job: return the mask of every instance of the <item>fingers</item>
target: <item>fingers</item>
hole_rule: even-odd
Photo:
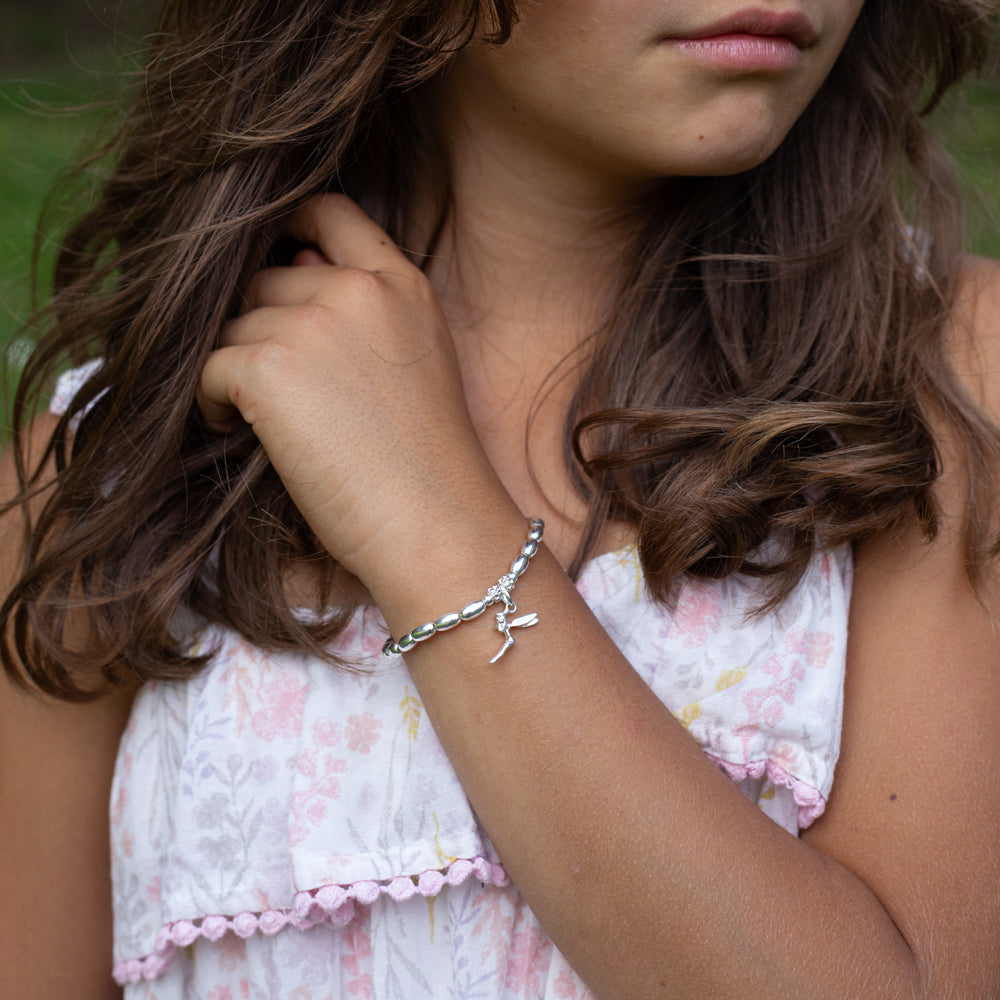
[[[225,433],[241,425],[248,416],[242,412],[247,402],[244,391],[252,376],[254,360],[246,349],[266,344],[275,325],[286,319],[286,311],[279,307],[264,307],[230,322],[223,327],[218,348],[210,354],[202,371],[196,393],[196,402],[208,427],[214,432]]]
[[[343,195],[329,194],[312,198],[290,218],[289,233],[292,238],[319,248],[329,261],[343,267],[358,268],[371,271],[409,269],[412,265],[384,231],[355,202]]]
[[[273,362],[293,356],[325,368],[360,339],[370,354],[373,341],[381,338],[382,356],[391,357],[401,342],[412,353],[414,325],[429,332],[428,343],[435,346],[441,321],[436,302],[422,273],[412,265],[388,237],[354,202],[342,195],[323,195],[312,199],[291,217],[285,235],[302,245],[289,266],[269,268],[256,274],[245,289],[239,317],[225,324],[217,347],[206,363],[198,390],[198,405],[209,428],[227,432],[243,420],[255,425],[254,412],[270,411],[272,400],[262,409],[257,404],[273,389]]]
[[[230,364],[235,353],[231,348],[222,348],[212,353],[202,371],[196,392],[196,403],[208,428],[215,433],[223,433],[233,430],[244,421],[233,396],[238,397],[238,382],[234,379]]]
[[[309,265],[329,265],[330,261],[317,251],[310,248],[304,248],[295,253],[291,263],[293,267]]]
[[[240,311],[241,315],[269,306],[290,306],[311,301],[323,290],[324,282],[338,269],[327,263],[319,264],[311,262],[307,265],[276,268],[270,268],[255,274],[243,293]]]
[[[244,292],[241,315],[263,306],[292,305],[310,301],[329,279],[332,271],[341,268],[366,270],[373,273],[412,270],[412,265],[383,230],[346,196],[332,194],[313,197],[290,218],[285,234],[293,240],[319,247],[320,252],[310,246],[304,247],[295,254],[290,266],[269,268],[256,274]]]

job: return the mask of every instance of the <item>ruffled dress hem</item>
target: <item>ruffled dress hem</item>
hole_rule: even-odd
[[[447,886],[459,886],[472,875],[481,883],[499,888],[509,886],[509,878],[503,866],[484,857],[479,856],[469,859],[455,859],[447,868],[424,871],[418,877],[400,876],[381,882],[364,880],[345,885],[328,885],[296,892],[290,908],[240,913],[233,916],[211,915],[195,920],[182,920],[169,923],[158,932],[153,953],[143,958],[133,958],[120,963],[112,971],[118,985],[156,979],[169,967],[178,948],[189,947],[201,937],[214,942],[231,932],[244,939],[259,933],[270,937],[289,926],[303,931],[322,923],[337,928],[346,926],[355,916],[355,903],[371,905],[384,895],[399,903],[417,895],[427,898],[436,897]]]
[[[304,931],[323,923],[338,929],[345,926],[355,917],[355,904],[371,905],[384,896],[400,903],[417,895],[427,898],[437,897],[446,886],[458,886],[472,876],[485,885],[501,888],[511,884],[504,866],[481,856],[467,859],[455,859],[445,869],[430,869],[417,876],[398,876],[385,881],[361,880],[347,885],[331,884],[297,892],[289,908],[240,913],[233,916],[211,915],[195,920],[181,920],[168,923],[157,933],[154,950],[150,955],[121,962],[112,971],[118,985],[159,978],[171,964],[178,948],[188,947],[201,938],[215,942],[230,932],[245,939],[257,934],[271,936],[290,926]],[[771,759],[735,763],[706,752],[707,758],[735,782],[766,777],[774,786],[790,789],[799,811],[800,828],[810,826],[825,810],[825,798],[816,788],[797,778]]]

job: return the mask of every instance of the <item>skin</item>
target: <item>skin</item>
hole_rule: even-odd
[[[1000,990],[998,899],[1000,798],[990,793],[1000,772],[1000,663],[990,617],[965,584],[957,528],[961,498],[960,460],[947,460],[940,490],[947,517],[940,539],[928,547],[909,532],[859,548],[851,622],[843,757],[829,811],[801,840],[770,822],[710,763],[611,643],[562,571],[576,545],[581,510],[557,458],[568,385],[555,390],[532,424],[533,480],[522,445],[528,410],[545,374],[585,335],[606,290],[606,275],[650,182],[681,173],[741,170],[772,152],[824,78],[861,5],[840,0],[804,4],[818,35],[792,70],[777,75],[719,73],[660,40],[740,8],[734,3],[564,2],[528,5],[508,47],[471,46],[439,86],[455,195],[455,216],[427,273],[419,271],[355,205],[339,195],[314,199],[290,221],[290,235],[309,246],[290,267],[260,273],[203,372],[198,399],[208,421],[220,431],[236,420],[249,421],[319,539],[380,607],[394,635],[467,602],[521,548],[527,514],[546,517],[546,542],[518,586],[518,604],[541,617],[497,666],[487,665],[499,644],[485,617],[414,650],[406,662],[449,758],[517,885],[557,944],[595,993],[603,997],[788,997],[987,998]],[[986,263],[974,265],[952,323],[957,366],[990,413],[999,414],[1000,273]],[[611,524],[602,548],[628,540],[628,528]],[[108,706],[108,727],[122,722]]]
[[[12,686],[5,674],[0,681],[0,864],[0,941],[4,941],[0,975],[0,996],[31,1000],[71,997],[75,1000],[108,1000],[122,995],[108,975],[111,949],[109,800],[114,759],[135,690],[126,686],[91,704],[78,705],[55,701]],[[0,518],[0,586],[5,594],[18,575],[19,525],[15,514]],[[39,454],[58,421],[46,414],[33,424],[30,454]],[[0,457],[0,490],[5,497],[15,495],[18,481],[10,454]]]

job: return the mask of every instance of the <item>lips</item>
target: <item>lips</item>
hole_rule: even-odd
[[[737,36],[759,38],[786,39],[801,50],[816,42],[818,31],[808,17],[800,10],[780,12],[762,9],[747,9],[733,14],[706,25],[700,26],[688,31],[671,32],[670,41],[700,41]]]

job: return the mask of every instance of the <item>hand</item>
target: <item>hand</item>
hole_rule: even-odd
[[[222,433],[240,419],[251,425],[292,498],[325,547],[347,569],[364,579],[376,570],[369,560],[387,557],[408,539],[426,539],[434,526],[461,508],[475,510],[483,490],[502,490],[481,447],[466,406],[457,359],[445,319],[428,280],[357,205],[342,195],[312,198],[290,221],[289,236],[320,251],[301,251],[291,267],[268,269],[257,274],[246,291],[246,311],[224,328],[220,345],[205,364],[198,391],[198,403],[209,426]]]

